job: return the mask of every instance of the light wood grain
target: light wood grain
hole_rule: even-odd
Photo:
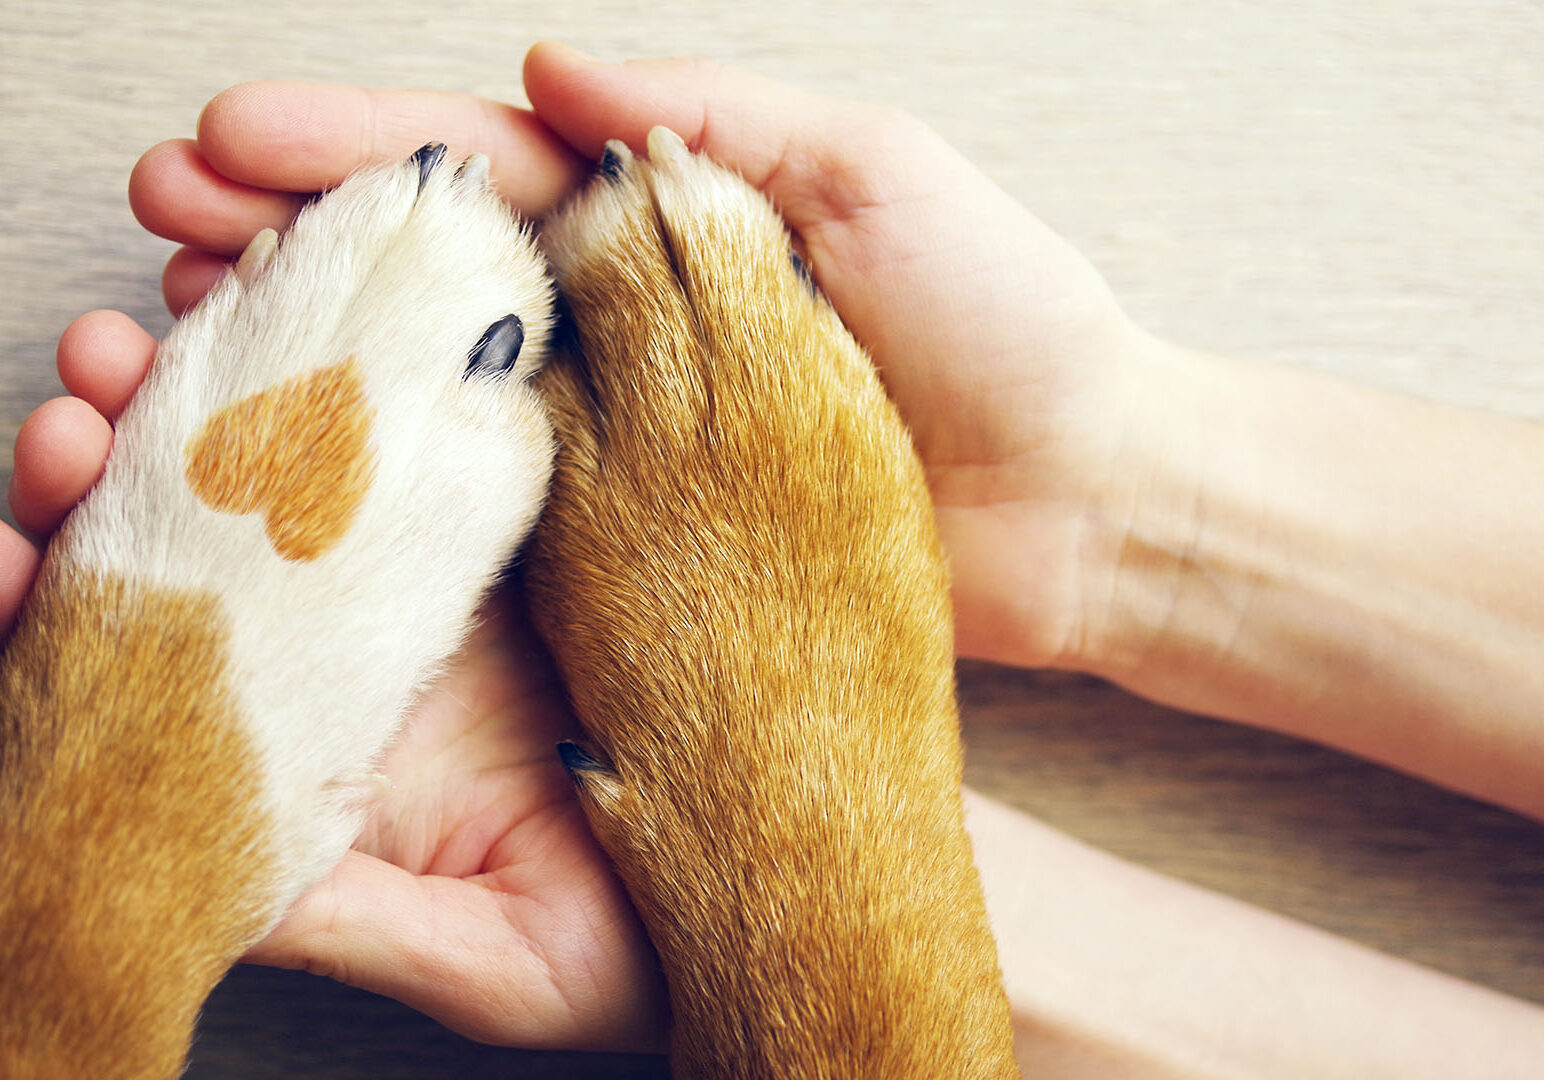
[[[54,392],[53,341],[72,316],[95,306],[118,306],[164,332],[157,277],[170,246],[139,231],[125,205],[124,184],[137,153],[160,139],[189,134],[201,103],[226,84],[277,76],[462,90],[519,101],[518,60],[531,41],[554,35],[605,57],[685,53],[713,56],[822,90],[901,105],[927,118],[1004,186],[1095,258],[1135,317],[1159,333],[1209,349],[1323,369],[1463,404],[1544,417],[1544,7],[1526,2],[1430,0],[1241,5],[1212,0],[985,2],[954,10],[912,2],[793,0],[757,7],[695,2],[552,4],[467,0],[452,6],[311,1],[9,4],[0,15],[0,471],[21,418]],[[1510,992],[1544,1001],[1544,830],[1316,747],[1152,708],[1099,683],[968,665],[962,669],[972,781],[1070,831],[1129,857]],[[241,970],[211,1003],[193,1077],[661,1076],[657,1063],[532,1055],[474,1047],[387,1003],[304,975]]]

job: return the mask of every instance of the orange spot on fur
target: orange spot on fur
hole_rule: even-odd
[[[179,1072],[201,1001],[263,926],[264,887],[275,873],[265,843],[257,755],[239,725],[227,672],[226,640],[216,600],[206,595],[140,586],[111,578],[49,570],[37,586],[0,667],[0,1074],[6,1077],[173,1077]]]
[[[294,561],[317,559],[344,537],[374,478],[375,462],[368,443],[374,414],[366,400],[357,362],[352,356],[342,363],[291,379],[235,403],[212,415],[187,448],[186,479],[195,495],[213,510],[237,514],[263,513],[269,542],[283,558]]]

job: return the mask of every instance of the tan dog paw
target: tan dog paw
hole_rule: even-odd
[[[595,180],[542,234],[576,329],[576,347],[541,376],[561,442],[552,492],[529,558],[533,604],[592,742],[562,750],[593,825],[629,888],[665,966],[674,1014],[673,1067],[680,1077],[951,1077],[1015,1075],[1007,1008],[962,818],[948,583],[921,467],[868,359],[811,284],[776,213],[756,191],[656,128],[645,161],[612,143]]]

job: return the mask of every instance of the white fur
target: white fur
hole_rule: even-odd
[[[435,169],[421,193],[416,162],[360,173],[304,211],[273,252],[261,238],[239,274],[231,272],[162,344],[150,376],[118,424],[116,444],[104,476],[68,525],[49,556],[135,581],[215,594],[228,621],[231,666],[244,723],[263,760],[265,793],[283,876],[275,885],[273,917],[335,864],[359,830],[370,773],[418,690],[464,637],[479,599],[535,519],[550,472],[553,445],[545,412],[527,380],[539,365],[550,329],[550,287],[532,241],[491,189],[475,159],[460,180],[449,163]],[[186,448],[213,412],[291,377],[339,363],[356,356],[375,417],[371,441],[376,460],[373,483],[346,536],[315,561],[285,561],[269,543],[261,516],[215,512],[196,499],[185,481]],[[511,312],[522,316],[527,336],[516,369],[504,378],[463,378],[469,352],[488,325]]]

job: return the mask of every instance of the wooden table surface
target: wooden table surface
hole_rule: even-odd
[[[55,337],[74,315],[97,306],[119,306],[164,333],[157,278],[170,246],[139,231],[127,209],[123,186],[137,153],[157,140],[189,133],[202,101],[244,78],[287,77],[462,90],[518,101],[520,55],[537,38],[558,36],[604,57],[692,53],[740,63],[817,89],[901,105],[921,115],[1097,262],[1134,316],[1161,335],[1227,353],[1318,368],[1460,404],[1544,418],[1544,6],[1500,0],[1310,0],[1286,7],[1189,0],[1118,3],[985,1],[957,11],[901,0],[848,4],[793,0],[758,8],[694,2],[544,4],[471,0],[443,7],[388,0],[367,6],[338,0],[43,2],[0,4],[0,470],[20,419],[58,388],[51,364]],[[971,783],[1110,851],[1450,972],[1544,1003],[1544,829],[1318,747],[1156,708],[1092,680],[964,663],[961,668]],[[401,1007],[308,975],[240,968],[210,1002],[191,1075],[201,1077],[663,1076],[654,1060],[536,1054],[474,1046]]]

